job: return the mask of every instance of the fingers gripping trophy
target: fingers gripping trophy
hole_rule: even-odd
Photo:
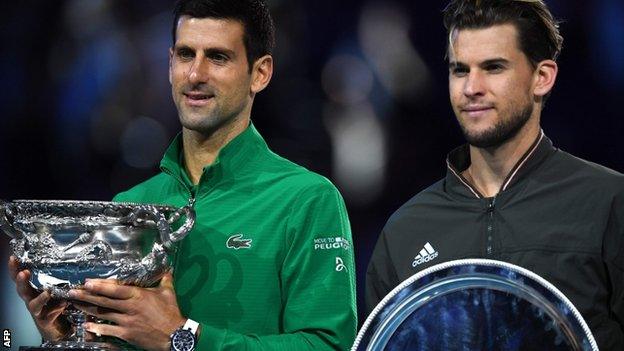
[[[121,283],[143,287],[154,286],[169,269],[168,254],[173,248],[173,244],[186,236],[194,225],[195,213],[191,206],[176,208],[167,206],[131,203],[80,201],[42,201],[20,200],[9,202],[0,200],[0,228],[11,240],[12,257],[10,263],[12,278],[16,281],[19,294],[25,301],[45,341],[38,347],[20,347],[20,351],[69,349],[76,350],[114,350],[118,348],[99,337],[86,334],[84,325],[87,321],[102,323],[106,321],[96,320],[73,306],[68,294],[70,289],[80,289],[87,279],[115,279]]]

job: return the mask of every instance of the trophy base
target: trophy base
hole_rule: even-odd
[[[40,346],[23,346],[19,347],[19,351],[120,351],[121,349],[117,346],[112,344],[101,342],[72,342],[64,341],[66,342],[46,343]]]

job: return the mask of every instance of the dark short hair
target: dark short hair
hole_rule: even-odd
[[[479,29],[502,24],[513,24],[518,32],[518,42],[520,50],[524,53],[534,67],[541,61],[548,59],[556,60],[561,50],[563,39],[559,32],[559,23],[554,18],[543,0],[452,0],[443,11],[444,19],[444,24],[447,30],[449,41],[448,45],[452,45],[451,41],[454,31],[464,29]]]
[[[232,19],[242,22],[244,29],[244,35],[243,39],[250,71],[256,59],[266,55],[271,54],[275,45],[275,30],[273,21],[268,8],[263,0],[178,0],[174,8],[174,18],[172,30],[172,36],[173,44],[175,46],[177,25],[181,16],[189,16],[195,18]]]

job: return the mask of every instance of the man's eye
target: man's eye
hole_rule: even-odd
[[[190,50],[179,50],[177,54],[177,56],[183,59],[191,59],[194,57],[194,53]]]
[[[216,62],[224,63],[225,62],[229,60],[229,58],[227,55],[219,53],[214,53],[209,55],[210,59]]]
[[[467,75],[468,71],[467,69],[463,68],[456,67],[451,69],[451,73],[453,76],[460,77]]]
[[[500,72],[505,68],[501,65],[497,64],[494,64],[486,66],[486,70],[489,72],[494,73],[498,73]]]

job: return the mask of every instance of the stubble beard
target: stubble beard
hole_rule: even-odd
[[[212,111],[205,115],[200,116],[196,115],[192,116],[193,114],[186,111],[180,111],[179,114],[180,122],[184,128],[206,135],[210,135],[227,123],[233,118],[221,115]]]
[[[534,105],[528,102],[523,109],[513,111],[510,118],[504,119],[501,118],[494,126],[484,131],[476,133],[471,133],[459,119],[458,119],[461,130],[468,144],[478,148],[491,148],[500,146],[517,135],[520,130],[524,127],[529,120],[533,112]]]
[[[210,136],[228,124],[234,123],[241,111],[225,111],[220,105],[215,105],[210,110],[200,112],[184,106],[177,106],[180,123],[186,129],[194,131],[206,136]]]

